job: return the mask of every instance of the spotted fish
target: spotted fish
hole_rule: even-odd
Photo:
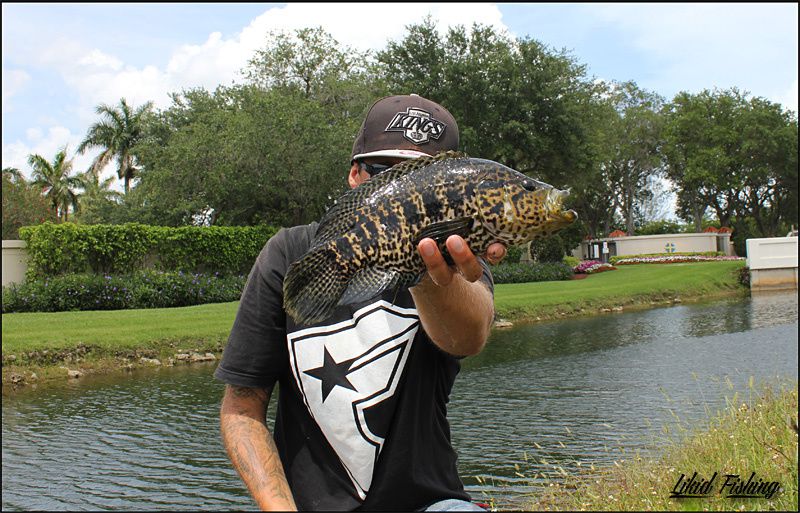
[[[472,158],[456,152],[446,152],[435,156],[410,160],[394,166],[341,196],[323,217],[308,252],[289,267],[284,282],[284,308],[300,324],[310,324],[326,319],[336,306],[364,301],[387,289],[413,286],[423,276],[426,268],[416,248],[419,241],[427,237],[434,239],[450,262],[443,242],[453,233],[462,236],[475,254],[482,254],[492,242],[515,245],[551,235],[575,221],[577,215],[573,210],[562,211],[562,201],[568,193],[536,180],[494,161]]]

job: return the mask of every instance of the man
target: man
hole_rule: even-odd
[[[407,290],[390,291],[362,303],[338,307],[329,319],[311,326],[298,326],[283,309],[283,279],[289,265],[303,255],[312,241],[318,223],[282,230],[268,241],[251,271],[223,358],[214,376],[227,384],[221,408],[221,432],[228,455],[259,506],[266,510],[346,510],[481,509],[471,504],[459,478],[446,415],[446,405],[462,357],[479,353],[487,340],[493,318],[493,287],[488,267],[469,250],[461,236],[450,236],[445,243],[456,266],[448,266],[433,239],[423,239],[417,246],[428,272],[419,284]],[[354,144],[348,181],[352,189],[401,160],[458,149],[458,127],[452,115],[440,105],[416,95],[383,97],[370,108]],[[274,437],[270,433],[265,422],[267,408],[275,383],[280,383]],[[499,261],[505,255],[505,247],[495,243],[486,254],[489,261]]]

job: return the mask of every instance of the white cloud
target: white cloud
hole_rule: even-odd
[[[121,69],[123,64],[122,61],[115,57],[104,53],[98,49],[94,49],[79,60],[78,63],[83,66],[87,66],[101,68],[109,68],[115,71]]]
[[[17,93],[31,80],[31,76],[23,70],[15,69],[8,70],[4,69],[2,71],[2,108],[5,109],[10,107],[10,99]]]
[[[339,43],[361,50],[381,49],[388,39],[401,39],[406,25],[421,22],[428,13],[438,22],[441,31],[448,26],[478,22],[506,31],[500,10],[493,4],[326,4],[292,4],[267,10],[231,37],[224,38],[220,32],[213,32],[201,44],[185,44],[175,50],[164,67],[150,65],[139,67],[127,64],[122,57],[109,54],[102,48],[92,48],[81,42],[78,36],[61,35],[49,40],[43,38],[18,51],[17,59],[29,61],[32,66],[57,72],[66,85],[78,98],[77,104],[64,106],[66,111],[74,114],[78,133],[72,133],[61,120],[33,120],[41,126],[28,126],[26,132],[27,140],[3,145],[3,166],[13,166],[27,170],[27,155],[36,152],[49,159],[67,142],[72,155],[89,125],[97,121],[96,106],[101,103],[116,105],[122,97],[135,107],[152,100],[157,108],[163,108],[169,105],[169,94],[186,88],[201,87],[212,90],[218,85],[242,80],[239,74],[257,49],[265,46],[267,34],[272,30],[292,30],[305,27],[323,26]],[[3,105],[32,78],[25,71],[3,70]],[[75,170],[87,169],[94,155],[88,153],[75,157]],[[110,166],[103,175],[109,175]]]
[[[797,6],[775,4],[722,4],[592,4],[584,6],[586,16],[600,20],[612,25],[628,38],[629,44],[637,49],[653,63],[656,70],[644,85],[648,87],[658,84],[661,89],[696,91],[702,89],[737,87],[758,96],[765,96],[774,84],[768,83],[769,77],[776,77],[775,70],[797,73]],[[741,74],[742,69],[753,70],[745,76]]]

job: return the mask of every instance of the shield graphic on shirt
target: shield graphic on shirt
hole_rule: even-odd
[[[288,334],[287,340],[293,375],[309,411],[346,470],[359,497],[364,500],[370,487],[375,466],[384,443],[384,439],[394,404],[393,397],[419,327],[419,319],[416,309],[401,308],[385,301],[378,301],[355,312],[352,318],[329,326],[308,328]]]

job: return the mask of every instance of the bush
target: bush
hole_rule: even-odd
[[[248,272],[264,244],[278,229],[266,225],[251,227],[185,227],[173,228],[130,223],[122,225],[78,225],[71,223],[45,224],[20,228],[20,235],[27,243],[29,262],[28,275],[30,279],[56,276],[66,274],[125,274],[144,269],[149,263],[163,271],[182,271],[186,273],[199,273],[242,274]]]
[[[577,258],[572,256],[564,256],[562,260],[563,263],[573,269],[580,264],[581,260]]]
[[[544,263],[560,263],[567,252],[564,247],[564,242],[558,234],[547,238],[533,240],[530,244],[530,256],[535,262]]]
[[[503,263],[495,266],[491,269],[494,281],[497,284],[568,280],[572,279],[573,270],[567,265],[558,261],[558,263],[544,263],[522,264]]]
[[[751,273],[749,267],[745,266],[738,270],[738,280],[740,284],[749,289],[751,281]]]
[[[239,299],[247,278],[243,275],[230,276],[166,272],[147,270],[125,275],[112,276],[108,275],[73,274],[41,279],[30,280],[23,284],[4,287],[2,297],[2,312],[50,312],[76,310],[105,310],[176,307],[210,303],[235,301]]]
[[[515,245],[507,247],[507,252],[506,256],[502,262],[509,263],[519,263],[522,255],[527,249],[525,244],[521,245]]]
[[[652,221],[645,224],[636,230],[636,235],[642,236],[647,235],[672,234],[682,233],[686,231],[686,227],[683,225],[677,222],[666,220],[662,220],[658,221]]]

